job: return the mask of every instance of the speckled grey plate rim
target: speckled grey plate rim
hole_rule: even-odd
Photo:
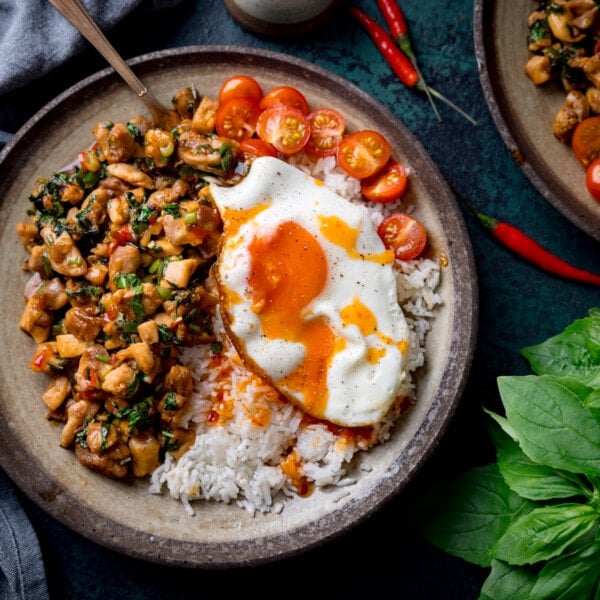
[[[600,204],[591,198],[585,187],[585,173],[568,147],[554,138],[551,131],[551,124],[565,93],[553,86],[537,87],[527,79],[523,69],[530,55],[527,46],[527,16],[535,7],[535,2],[515,2],[511,0],[475,0],[473,14],[475,51],[482,88],[493,119],[502,139],[516,162],[533,185],[556,210],[577,227],[595,239],[600,240]]]
[[[276,518],[281,529],[262,536],[260,526],[254,539],[201,542],[163,533],[155,534],[156,521],[133,528],[125,517],[115,521],[103,512],[78,500],[81,491],[66,488],[41,461],[37,453],[39,432],[16,430],[10,401],[15,393],[15,381],[28,385],[32,375],[24,364],[21,380],[3,362],[0,386],[0,463],[19,488],[35,503],[61,523],[94,542],[132,557],[157,563],[190,568],[223,568],[254,565],[293,556],[339,535],[365,520],[397,494],[405,486],[428,459],[448,426],[465,386],[475,347],[478,321],[478,287],[472,249],[462,215],[450,190],[436,166],[413,134],[385,107],[348,81],[320,67],[288,55],[250,48],[226,46],[192,46],[147,54],[129,62],[142,79],[190,65],[210,63],[222,68],[224,64],[251,75],[257,65],[296,83],[337,95],[387,135],[395,149],[400,147],[429,197],[424,206],[434,235],[439,237],[450,262],[443,276],[453,295],[445,299],[446,328],[441,339],[429,341],[431,356],[437,357],[422,379],[424,389],[432,386],[425,380],[435,382],[424,414],[420,415],[410,438],[393,448],[395,456],[383,457],[385,472],[369,475],[375,479],[367,494],[353,497],[325,514],[315,511],[315,517],[296,527],[287,527],[286,510]],[[7,178],[16,172],[29,167],[46,129],[56,127],[56,120],[79,109],[96,94],[105,94],[125,86],[111,69],[106,69],[75,85],[52,101],[27,122],[0,154],[0,217],[9,213],[4,194]],[[16,291],[3,289],[0,299],[0,321],[4,335],[19,335],[7,322]],[[19,258],[22,252],[15,234],[1,223],[0,238]],[[11,265],[1,263],[2,275],[13,272],[20,259],[14,258]],[[40,452],[56,453],[58,463],[66,451],[58,448],[41,448]],[[115,488],[113,483],[92,477],[90,484]],[[131,490],[137,503],[142,497],[138,487]],[[37,405],[29,410],[33,416],[44,409]],[[23,451],[25,435],[30,449]],[[183,515],[182,527],[191,527]],[[443,231],[434,232],[443,224]]]

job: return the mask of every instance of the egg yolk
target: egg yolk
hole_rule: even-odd
[[[357,298],[354,298],[352,303],[341,309],[340,314],[345,326],[352,324],[357,326],[364,337],[376,333],[377,329],[377,321],[375,316],[369,308]]]
[[[381,264],[394,263],[394,255],[392,251],[387,249],[380,253],[374,254],[362,254],[357,249],[357,240],[360,233],[360,229],[351,227],[337,216],[318,216],[321,233],[332,243],[344,249],[351,259],[366,260]]]
[[[374,364],[386,355],[386,346],[390,346],[394,343],[392,339],[378,330],[376,317],[370,309],[356,296],[352,302],[340,310],[340,315],[345,326],[356,325],[364,337],[372,335],[376,335],[383,345],[380,347],[369,347],[367,351],[367,358],[369,363]],[[406,340],[402,340],[396,344],[401,354],[406,354],[408,345]]]
[[[280,223],[272,234],[264,237],[256,236],[249,245],[251,267],[248,282],[250,288],[253,308],[260,320],[263,334],[270,339],[282,339],[303,344],[306,350],[304,358],[296,369],[276,383],[290,390],[304,393],[304,403],[308,411],[316,415],[323,414],[328,401],[327,372],[333,355],[344,342],[343,338],[339,338],[323,318],[305,319],[305,307],[320,294],[326,284],[328,268],[326,256],[317,239],[308,231],[296,223],[289,221]]]
[[[248,209],[238,210],[240,209],[226,209],[222,212],[222,216],[224,224],[224,232],[228,237],[232,237],[238,234],[240,227],[250,221],[263,211],[269,208],[269,203],[259,204]]]

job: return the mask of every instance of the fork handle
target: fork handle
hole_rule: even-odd
[[[47,0],[50,4],[78,30],[107,61],[153,113],[158,103],[143,83],[135,74],[111,44],[79,0]]]

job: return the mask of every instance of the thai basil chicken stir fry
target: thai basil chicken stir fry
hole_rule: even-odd
[[[29,367],[51,377],[43,397],[50,419],[63,422],[60,444],[67,449],[73,447],[81,464],[114,478],[142,477],[152,472],[162,461],[166,450],[178,457],[195,441],[187,412],[192,390],[191,371],[178,360],[182,348],[200,343],[212,344],[214,353],[221,351],[211,332],[210,317],[219,298],[208,274],[217,252],[221,229],[220,217],[207,197],[207,182],[214,177],[233,182],[239,178],[249,157],[239,154],[237,142],[214,134],[214,120],[217,102],[185,88],[172,99],[181,121],[170,131],[158,129],[143,116],[127,122],[100,122],[94,129],[95,144],[80,154],[77,166],[36,182],[31,194],[30,221],[18,224],[17,230],[29,254],[24,269],[32,273],[25,290],[25,307],[19,324],[38,344]]]
[[[217,98],[198,95],[194,88],[181,89],[172,99],[174,121],[162,127],[141,116],[126,122],[100,122],[93,128],[94,144],[80,153],[75,165],[35,183],[30,195],[29,221],[16,225],[29,256],[23,268],[31,274],[25,287],[25,307],[19,324],[38,344],[29,367],[51,377],[43,396],[50,419],[63,422],[60,444],[74,450],[81,464],[114,478],[145,477],[163,463],[167,452],[178,459],[194,444],[197,424],[192,421],[193,375],[183,359],[185,348],[205,343],[204,350],[222,355],[220,323],[215,318],[223,287],[219,272],[212,276],[218,255],[225,248],[223,223],[215,190],[238,184],[250,173],[250,165],[257,156],[266,158],[254,164],[259,174],[262,165],[283,164],[280,157],[334,161],[337,168],[358,182],[364,201],[385,204],[401,199],[407,186],[407,170],[392,158],[392,148],[383,134],[367,129],[346,133],[344,117],[331,107],[311,108],[301,92],[289,85],[275,86],[264,95],[259,83],[247,75],[232,75],[222,83]],[[427,246],[427,232],[421,223],[404,212],[389,212],[373,232],[384,246],[389,275],[393,277],[389,259],[407,261],[418,258]],[[264,280],[276,283],[278,270]],[[400,357],[399,343],[390,356]]]
[[[558,82],[566,93],[566,97],[553,122],[553,132],[558,139],[566,143],[570,143],[575,128],[581,121],[594,114],[600,114],[600,30],[599,3],[595,0],[548,0],[540,3],[539,7],[530,14],[528,21],[528,49],[533,54],[525,67],[525,72],[534,84],[542,85],[552,81]]]

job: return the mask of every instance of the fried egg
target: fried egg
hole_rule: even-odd
[[[223,221],[223,238],[215,267],[220,297],[220,312],[226,331],[246,365],[268,381],[282,394],[312,416],[348,427],[374,424],[386,414],[396,397],[406,373],[406,354],[409,342],[408,326],[397,300],[396,279],[393,270],[393,254],[384,247],[365,208],[349,202],[329,189],[320,181],[279,159],[265,157],[255,159],[247,176],[238,185],[227,187],[211,184],[211,194]]]

